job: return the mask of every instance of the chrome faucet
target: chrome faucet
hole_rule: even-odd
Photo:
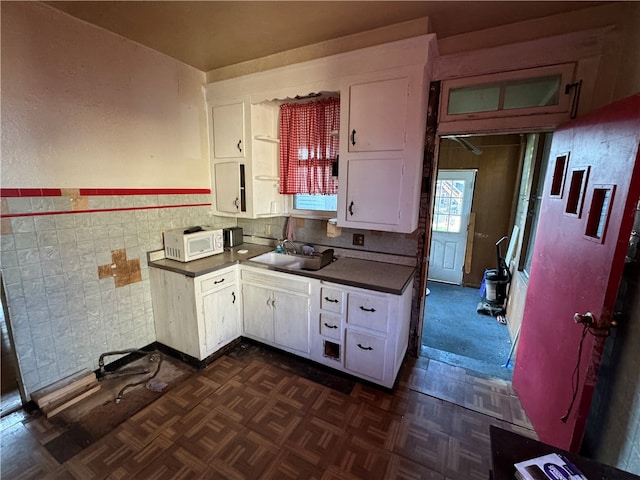
[[[283,250],[286,254],[297,254],[299,253],[297,247],[291,240],[285,239],[281,242],[281,246]]]

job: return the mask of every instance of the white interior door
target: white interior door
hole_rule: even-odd
[[[432,224],[432,231],[428,280],[438,281],[461,285],[465,257],[469,216],[471,209],[476,170],[440,170],[437,177]]]

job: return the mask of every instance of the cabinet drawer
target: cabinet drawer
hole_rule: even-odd
[[[365,333],[351,331],[347,329],[346,336],[345,367],[349,370],[379,380],[383,378],[385,369],[386,347],[386,339]]]
[[[389,302],[388,298],[369,295],[350,293],[348,296],[347,323],[358,326],[383,332],[387,332]]]
[[[224,273],[219,273],[207,278],[203,278],[200,282],[200,292],[203,293],[218,289],[220,289],[236,282],[236,277],[235,272],[226,272]]]
[[[307,280],[302,280],[298,276],[286,274],[274,274],[246,268],[241,271],[241,277],[243,282],[250,282],[265,286],[271,289],[277,289],[284,290],[290,293],[299,293],[309,295],[310,293],[310,284]]]
[[[324,287],[322,287],[321,292],[321,309],[328,311],[339,313],[343,313],[344,299],[344,293],[340,290]]]
[[[320,334],[327,337],[337,339],[341,339],[341,326],[342,320],[340,316],[324,313],[320,313]]]

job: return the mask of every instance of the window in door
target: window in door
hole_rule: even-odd
[[[593,191],[590,208],[588,214],[586,230],[585,234],[588,239],[602,243],[604,238],[615,190],[615,185],[595,185]]]
[[[462,205],[465,189],[465,180],[459,179],[454,180],[437,180],[436,185],[433,225],[433,230],[439,232],[460,233],[462,226]]]

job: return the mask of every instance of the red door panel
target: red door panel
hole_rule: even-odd
[[[634,95],[562,126],[554,133],[537,234],[512,384],[541,440],[564,449],[577,450],[581,443],[605,339],[607,334],[624,265],[624,259],[633,223],[634,212],[640,196],[640,95]],[[595,320],[591,327],[574,322],[574,313],[582,314],[591,313]],[[580,349],[580,364],[576,371]]]

